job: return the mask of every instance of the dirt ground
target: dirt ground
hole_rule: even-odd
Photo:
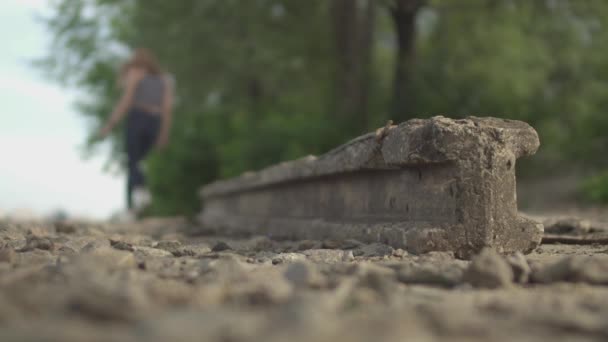
[[[232,239],[215,236],[191,236],[192,226],[181,219],[155,219],[131,225],[62,222],[56,224],[0,222],[0,341],[376,341],[608,341],[608,244],[571,245],[548,244],[525,256],[518,254],[502,256],[486,249],[472,261],[457,260],[451,254],[436,252],[418,256],[381,244],[362,244],[357,241],[273,241],[265,237]],[[590,231],[584,222],[567,233],[576,235],[579,228]]]

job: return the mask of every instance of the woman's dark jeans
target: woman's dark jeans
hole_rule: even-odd
[[[141,168],[141,163],[154,146],[157,140],[160,128],[161,120],[160,115],[149,113],[140,109],[131,109],[128,114],[126,134],[126,149],[128,161],[127,196],[127,205],[129,209],[133,209],[133,198],[132,194],[134,189],[145,186],[145,177]]]

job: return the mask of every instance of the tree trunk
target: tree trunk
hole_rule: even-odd
[[[408,87],[411,72],[414,63],[416,30],[415,23],[416,15],[422,4],[423,0],[396,0],[394,5],[390,9],[391,14],[396,33],[397,47],[394,70],[393,93],[391,108],[391,116],[401,120],[410,118],[415,114],[411,112],[409,104],[411,99]]]
[[[334,108],[333,112],[341,124],[345,125],[346,133],[354,133],[366,129],[369,122],[368,114],[372,56],[372,46],[375,16],[375,5],[372,0],[332,0],[331,7],[331,16],[336,60],[335,77],[335,87],[333,104]]]

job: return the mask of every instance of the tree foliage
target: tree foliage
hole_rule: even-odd
[[[602,114],[608,100],[608,59],[604,57],[608,35],[602,26],[608,20],[608,3],[600,0],[425,0],[247,0],[56,0],[53,14],[44,21],[54,36],[53,47],[39,65],[50,75],[82,94],[77,109],[87,120],[92,137],[117,98],[116,71],[131,47],[144,46],[152,49],[176,80],[178,100],[171,144],[167,151],[153,155],[148,165],[149,182],[155,195],[154,211],[161,214],[192,213],[198,209],[197,187],[212,180],[260,168],[279,161],[322,152],[354,136],[384,124],[390,118],[398,121],[441,114],[450,116],[489,115],[526,120],[539,130],[543,146],[539,161],[555,163],[578,159],[588,164],[603,166],[608,159],[595,157],[607,146],[608,116]],[[111,161],[123,162],[122,131],[113,136]],[[96,140],[88,139],[89,151],[95,152]]]

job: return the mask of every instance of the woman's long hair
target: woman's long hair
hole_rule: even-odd
[[[123,81],[130,68],[139,68],[145,70],[147,74],[158,75],[164,73],[157,59],[154,55],[149,49],[143,48],[137,48],[134,52],[130,59],[124,64],[122,66],[119,72],[119,76],[118,81],[121,86]]]

